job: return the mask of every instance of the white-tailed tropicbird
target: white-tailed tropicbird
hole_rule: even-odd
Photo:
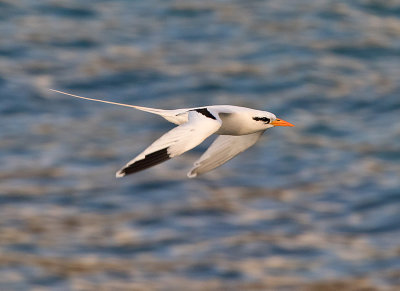
[[[193,178],[200,174],[205,173],[223,164],[256,143],[266,130],[275,126],[295,126],[290,123],[278,118],[272,113],[243,107],[228,105],[217,105],[170,110],[156,109],[107,101],[79,96],[56,90],[50,89],[52,91],[83,99],[129,107],[159,115],[178,126],[167,132],[154,142],[141,153],[129,162],[116,173],[116,177],[121,177],[141,171],[180,155],[192,149],[201,143],[208,137],[213,134],[219,135],[202,156],[195,162],[193,167],[187,174],[189,178]]]

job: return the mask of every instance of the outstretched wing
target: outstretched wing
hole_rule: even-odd
[[[260,131],[252,134],[237,136],[225,135],[221,135],[215,140],[201,157],[194,163],[194,166],[187,174],[189,178],[193,178],[200,174],[207,172],[225,163],[240,153],[244,151],[256,143],[264,132],[265,131]]]
[[[207,111],[210,115],[206,115],[200,110],[190,110],[188,114],[188,122],[174,128],[162,136],[136,157],[128,163],[120,170],[116,173],[116,177],[122,177],[126,175],[135,173],[163,162],[173,157],[178,156],[195,147],[202,142],[209,136],[217,131],[221,125],[221,121],[217,115],[214,116],[211,112]]]

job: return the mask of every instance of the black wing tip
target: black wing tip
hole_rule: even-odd
[[[145,158],[137,161],[123,168],[116,173],[116,177],[119,178],[123,177],[127,175],[135,173],[146,169],[161,163],[170,159],[171,158],[168,152],[168,148],[164,148],[164,149],[159,150],[149,154],[145,156]]]
[[[122,169],[118,171],[115,176],[117,177],[115,178],[121,178],[125,176],[126,175],[123,170],[125,169]]]

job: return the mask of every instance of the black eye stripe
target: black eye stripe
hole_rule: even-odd
[[[270,123],[270,119],[266,117],[253,117],[253,120],[258,121],[262,121],[268,123]]]

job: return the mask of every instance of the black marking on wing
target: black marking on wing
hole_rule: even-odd
[[[207,117],[212,119],[217,120],[215,116],[210,113],[207,108],[200,108],[192,110],[195,111]]]
[[[136,162],[128,166],[120,171],[121,174],[127,175],[135,173],[146,169],[161,163],[165,161],[170,159],[170,157],[167,151],[167,148],[163,148],[165,149],[162,149],[146,155],[144,159],[136,161]]]

